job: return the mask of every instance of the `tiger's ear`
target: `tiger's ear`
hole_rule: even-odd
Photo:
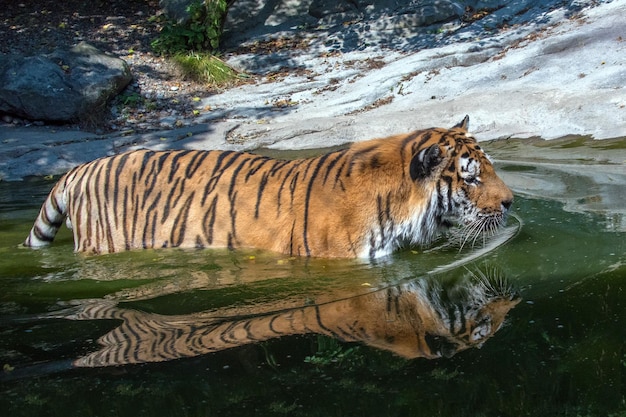
[[[430,175],[433,170],[442,160],[440,149],[438,145],[431,145],[431,146],[420,151],[414,155],[410,163],[409,169],[411,178],[415,181],[424,179]]]
[[[468,131],[469,125],[469,115],[466,115],[462,121],[452,127],[453,128],[458,128]]]

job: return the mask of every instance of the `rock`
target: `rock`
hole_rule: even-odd
[[[188,11],[189,6],[193,3],[200,0],[160,0],[159,5],[162,9],[166,15],[166,16],[180,24],[184,24],[188,22],[190,18],[190,15]]]
[[[400,18],[395,20],[406,20],[401,24],[408,24],[415,27],[425,26],[460,18],[464,12],[464,8],[458,1],[442,0],[414,0],[403,2],[399,2],[395,0],[375,0],[347,1],[341,2],[326,0],[313,0],[309,8],[309,14],[315,17],[320,18],[332,15],[338,15],[339,19],[326,19],[321,23],[328,24],[334,24],[341,23],[341,19],[346,17],[351,18],[357,17],[352,12],[358,9],[360,19],[375,21],[382,17],[388,18],[392,16]]]
[[[353,2],[346,0],[313,0],[309,6],[308,13],[312,16],[319,19],[328,15],[332,14],[349,12],[358,9],[359,4],[357,2]]]
[[[83,120],[101,112],[106,102],[123,90],[132,81],[132,75],[128,66],[123,60],[106,54],[86,43],[82,42],[68,51],[58,50],[50,54],[28,57],[13,55],[0,57],[0,112],[6,113],[33,120],[64,122]]]
[[[461,18],[465,11],[465,2],[448,0],[289,0],[248,0],[233,3],[227,14],[224,29],[223,46],[234,48],[247,41],[255,40],[280,31],[284,33],[304,27],[319,27],[332,28],[345,34],[344,39],[356,37],[353,44],[368,43],[366,35],[360,35],[356,32],[359,25],[364,25],[363,32],[374,35],[379,32],[388,32],[395,36],[401,36],[397,30],[409,28],[414,31],[418,27],[424,27]]]
[[[457,2],[445,0],[431,1],[433,0],[419,0],[410,2],[405,6],[398,9],[396,13],[402,16],[411,16],[410,20],[413,26],[427,26],[442,22],[460,18],[464,13],[464,8]]]

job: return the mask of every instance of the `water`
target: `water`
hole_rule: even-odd
[[[502,141],[485,144],[504,179],[516,192],[515,215],[499,241],[491,239],[487,248],[457,250],[437,241],[433,248],[402,252],[374,264],[356,261],[295,259],[261,252],[159,250],[90,257],[72,253],[71,234],[63,230],[52,247],[40,250],[18,249],[52,183],[42,180],[0,184],[0,410],[6,416],[212,416],[265,415],[464,416],[626,415],[626,140],[592,142],[576,138],[558,141]],[[420,350],[400,336],[426,316],[418,314],[408,320],[389,320],[388,294],[422,294],[429,287],[449,301],[462,300],[485,279],[519,304],[505,308],[506,324],[478,348],[472,346],[447,359],[405,358],[408,345],[417,356]],[[239,337],[247,322],[255,330],[272,321],[276,329],[287,314],[297,334],[271,339],[266,331]],[[398,327],[377,339],[375,329],[391,329],[390,321]],[[351,336],[331,331],[351,327],[357,331]],[[323,326],[311,324],[319,310]],[[103,347],[97,340],[106,334],[110,344]],[[447,348],[437,342],[430,345],[444,353]],[[339,342],[336,337],[355,338],[357,342]],[[211,338],[213,334],[229,335],[228,340]],[[368,337],[353,335],[364,327]]]

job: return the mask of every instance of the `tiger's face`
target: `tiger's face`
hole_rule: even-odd
[[[412,161],[411,176],[414,180],[428,184],[433,187],[436,198],[436,215],[434,220],[439,228],[448,228],[454,225],[462,226],[461,245],[474,241],[483,233],[494,233],[496,229],[504,224],[513,200],[512,192],[497,175],[489,157],[464,127],[456,127],[449,130],[442,130],[437,143],[428,145],[417,152]]]

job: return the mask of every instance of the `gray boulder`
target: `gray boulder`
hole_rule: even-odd
[[[164,12],[169,18],[174,20],[180,24],[184,24],[188,22],[190,18],[190,15],[188,11],[190,5],[201,0],[160,0],[159,5]]]
[[[340,13],[352,12],[357,10],[362,9],[362,5],[355,1],[345,0],[313,0],[310,4],[308,10],[309,15],[319,19],[329,15],[332,15]]]
[[[411,23],[417,26],[426,26],[459,18],[464,14],[464,8],[458,1],[444,0],[333,0],[312,0],[309,7],[309,14],[317,18],[322,18],[331,15],[337,15],[341,18],[345,13],[350,17],[359,16],[367,20],[376,19],[383,15],[388,15],[414,16]]]
[[[6,113],[32,120],[63,122],[72,122],[89,119],[95,114],[101,112],[108,101],[123,90],[132,81],[132,75],[126,62],[120,59],[106,54],[86,43],[82,42],[67,51],[56,51],[50,54],[26,57],[13,55],[0,56],[0,112]]]
[[[222,46],[234,48],[245,42],[254,41],[273,36],[280,32],[282,36],[288,36],[302,27],[323,28],[330,33],[340,33],[342,46],[340,49],[346,50],[374,42],[392,44],[397,43],[396,38],[409,34],[421,33],[420,28],[460,19],[465,11],[466,2],[488,1],[492,2],[504,0],[324,0],[245,0],[234,2],[227,13]],[[333,39],[327,39],[325,45],[333,43]]]
[[[427,26],[460,18],[464,12],[464,8],[458,1],[440,0],[435,1],[429,0],[410,1],[406,6],[399,7],[396,13],[406,16],[411,16],[410,22],[415,26]]]

